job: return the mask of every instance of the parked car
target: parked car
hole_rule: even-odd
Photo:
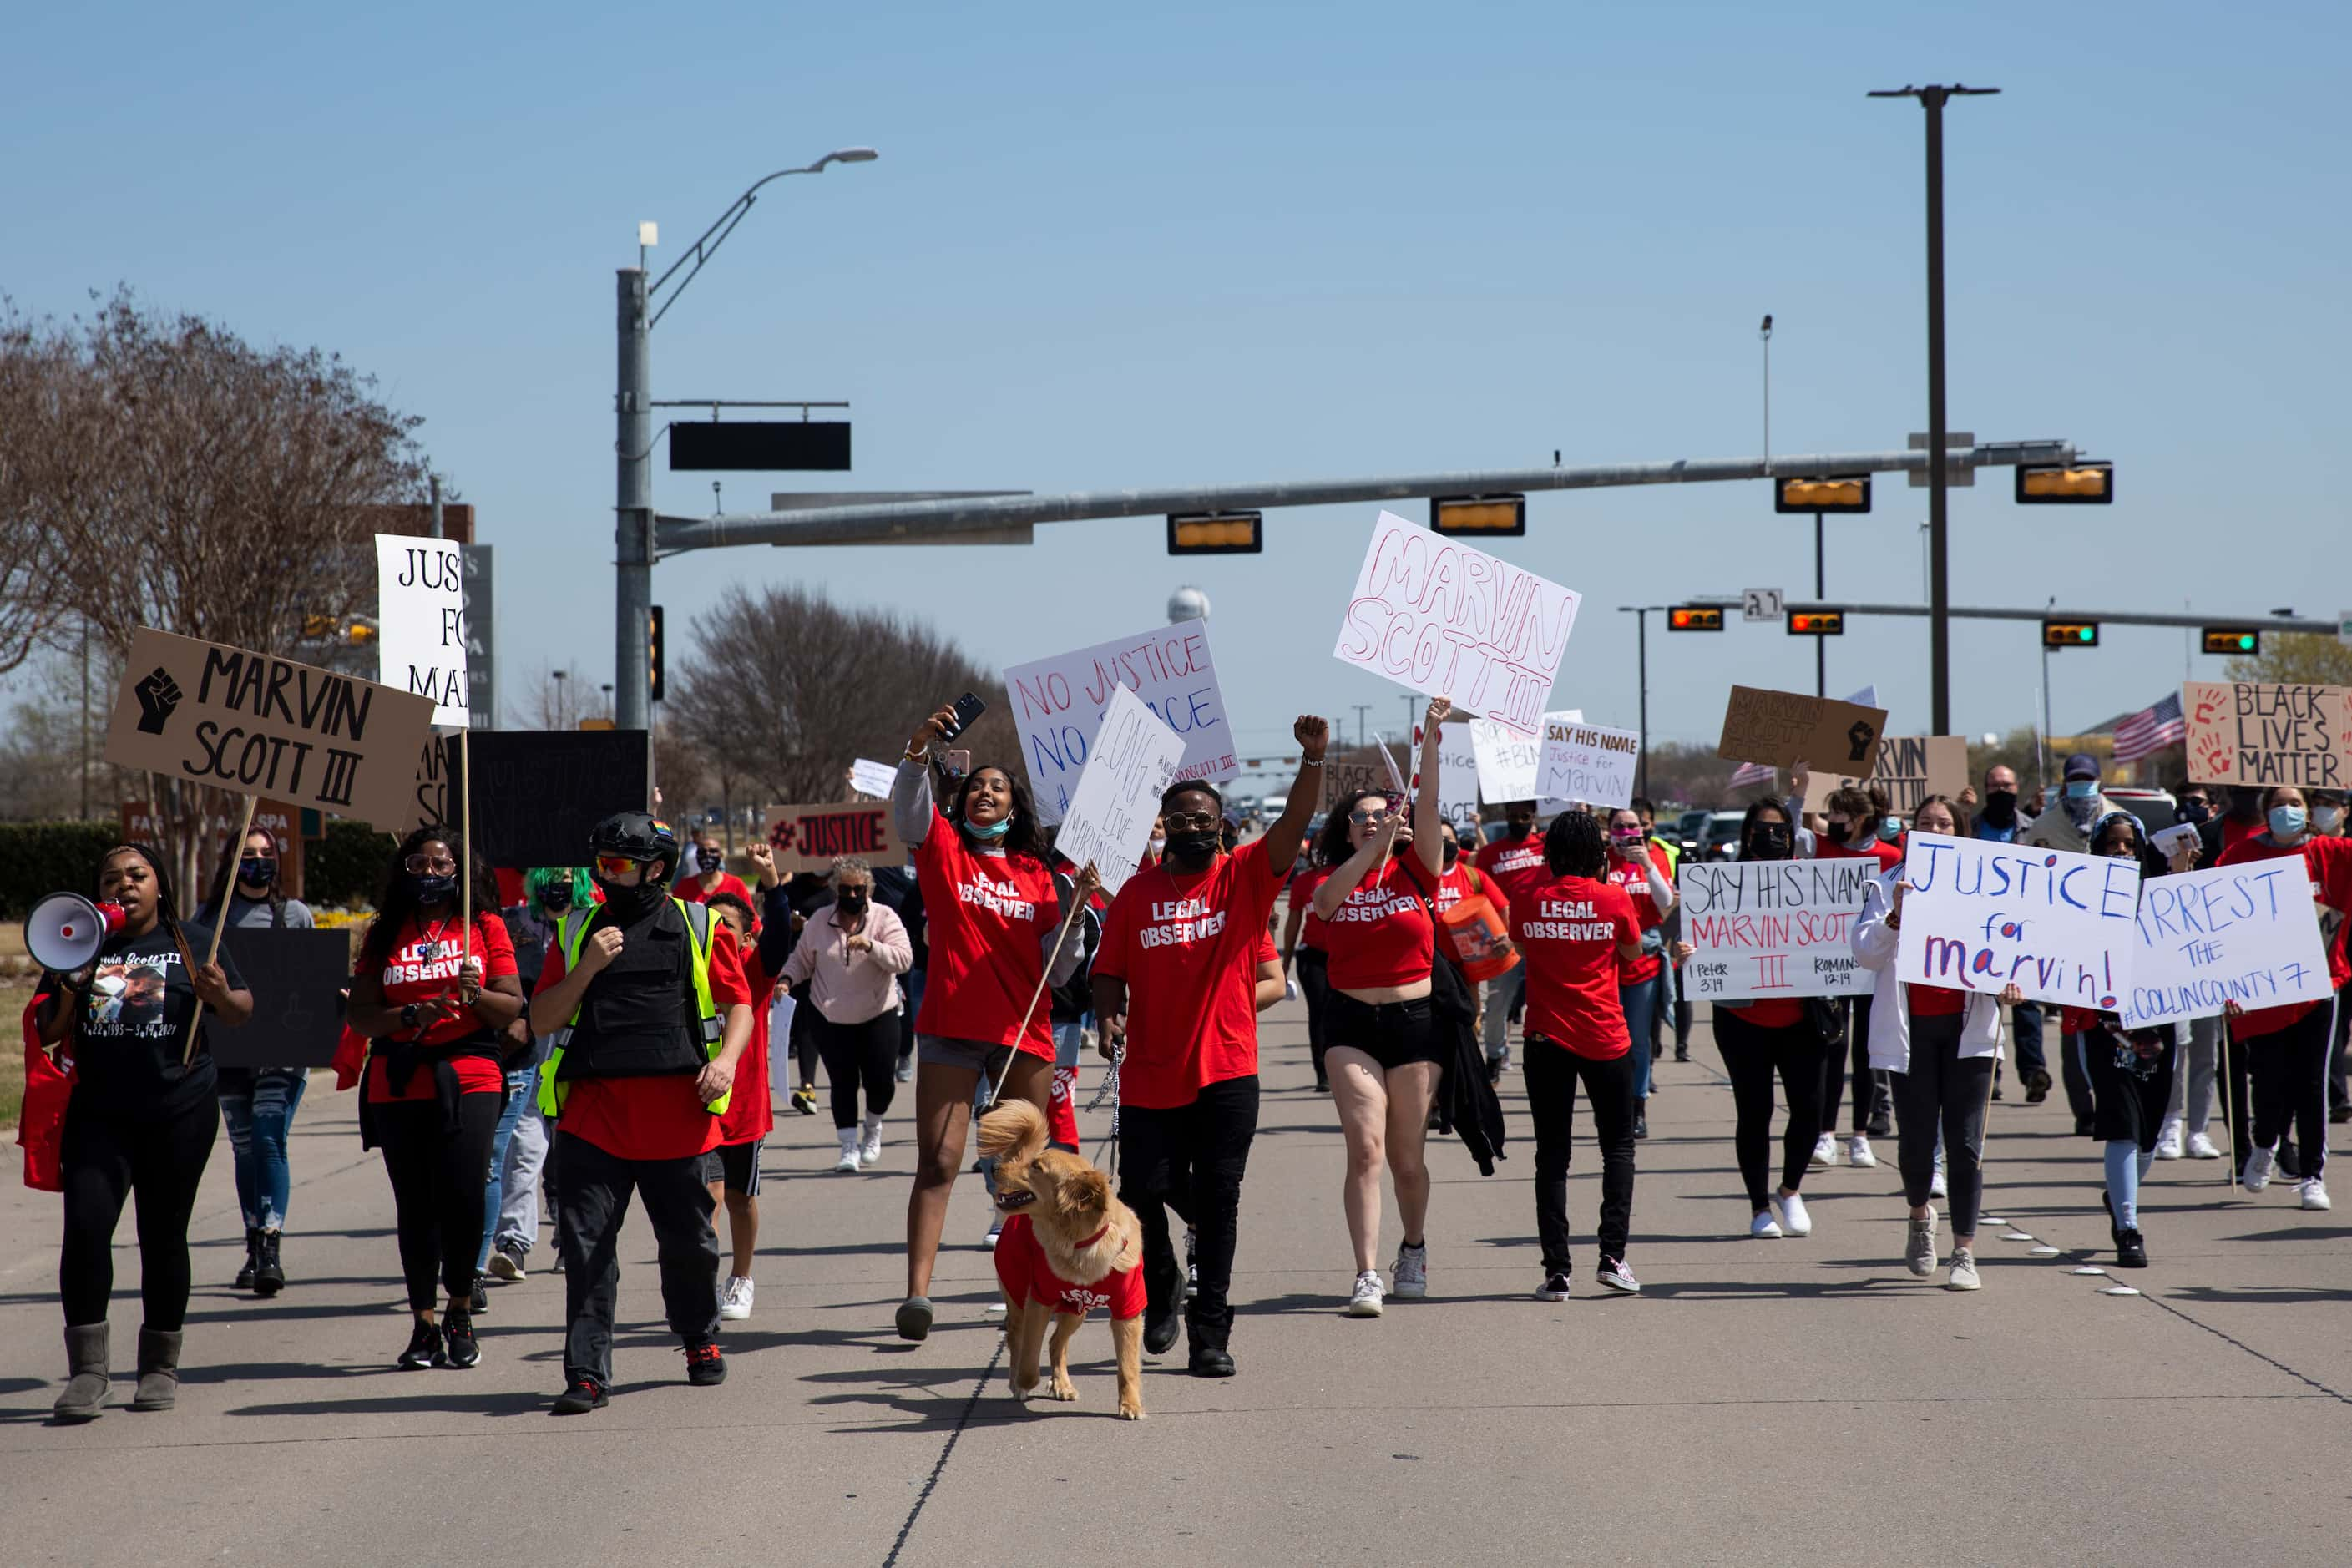
[[[1695,842],[1694,853],[1703,861],[1731,860],[1737,858],[1738,836],[1746,815],[1744,811],[1714,811],[1706,814]]]
[[[2146,832],[2154,833],[2175,825],[2177,818],[2177,800],[2165,790],[2128,786],[2116,786],[2104,789],[2102,793],[2116,807],[2130,812],[2139,819]]]

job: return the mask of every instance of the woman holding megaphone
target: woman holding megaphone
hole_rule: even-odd
[[[253,1014],[252,999],[226,952],[200,963],[195,954],[215,950],[208,930],[182,922],[161,855],[142,845],[124,845],[107,852],[97,875],[99,899],[121,913],[84,963],[42,976],[39,1040],[54,1055],[70,1055],[74,1084],[66,1110],[60,1151],[65,1226],[59,1273],[71,1377],[53,1408],[59,1422],[82,1423],[100,1415],[110,1386],[109,1308],[112,1287],[112,1239],[127,1199],[136,1194],[143,1306],[133,1410],[167,1410],[175,1403],[183,1328],[191,1279],[187,1231],[196,1193],[220,1125],[215,1069],[204,1038],[205,1025],[240,1026]]]

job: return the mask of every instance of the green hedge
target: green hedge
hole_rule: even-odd
[[[59,889],[90,893],[100,858],[120,840],[121,828],[113,822],[64,822],[60,823],[0,823],[0,920],[22,921],[39,899]],[[305,845],[305,896],[307,901],[320,908],[373,903],[394,841],[393,837],[358,821],[329,819],[325,839]]]
[[[304,845],[304,900],[316,908],[364,905],[372,907],[379,893],[385,869],[397,841],[394,837],[361,822],[330,817],[324,838]]]

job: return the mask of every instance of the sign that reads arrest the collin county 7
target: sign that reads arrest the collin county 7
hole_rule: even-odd
[[[1339,632],[1333,657],[1417,691],[1449,698],[1464,713],[1494,721],[1522,735],[1536,734],[1581,601],[1577,592],[1384,510],[1380,513]]]
[[[2122,1020],[2127,1027],[2151,1026],[2221,1015],[2231,1000],[2249,1010],[2328,1000],[2332,993],[2330,972],[2306,867],[2300,857],[2284,857],[2150,879],[2143,884],[2136,918],[2139,944]]]
[[[1778,996],[1832,996],[1872,994],[1876,975],[1855,961],[1851,949],[1852,926],[1862,910],[1865,885],[1879,868],[1875,858],[1710,863],[1685,857],[1678,876],[1685,936],[1696,949],[1680,972],[1689,997],[1737,1002]]]
[[[1185,750],[1178,778],[1219,781],[1235,776],[1240,767],[1203,621],[1194,619],[1007,668],[1003,672],[1040,821],[1058,824],[1067,810],[1106,711],[1118,688],[1131,688],[1158,718],[1184,741]]]
[[[1904,877],[1911,885],[1901,908],[1895,978],[1904,982],[1995,994],[2013,981],[2030,1000],[2104,1011],[2116,1011],[2127,998],[2138,942],[2135,918],[2141,885],[2137,861],[1912,831],[1907,837]]]

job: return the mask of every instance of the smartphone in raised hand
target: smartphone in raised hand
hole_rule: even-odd
[[[968,729],[985,710],[985,702],[975,694],[967,692],[951,705],[953,722],[942,739],[952,740]]]

